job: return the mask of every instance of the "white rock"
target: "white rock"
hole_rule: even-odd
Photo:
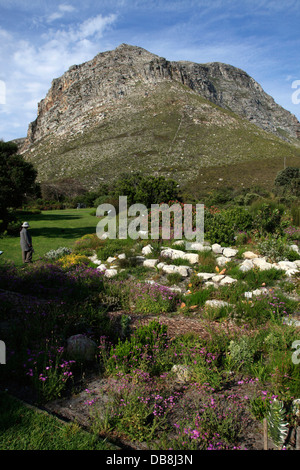
[[[282,268],[276,263],[272,263],[271,267],[272,265],[272,268],[274,268],[278,270],[282,270]]]
[[[214,275],[211,280],[214,282],[218,283],[225,278],[225,275],[223,275],[217,274],[219,275]]]
[[[187,253],[181,250],[177,250],[170,248],[166,248],[161,251],[161,255],[164,257],[168,257],[172,259],[172,260],[180,258],[180,259],[184,259],[188,261],[192,264],[193,264],[197,263],[199,259],[199,255],[195,253]]]
[[[126,255],[127,254],[123,253],[118,255],[118,259],[122,259],[120,260],[125,259],[126,259]]]
[[[229,276],[225,276],[225,278],[220,281],[220,285],[227,285],[232,284],[236,282],[237,282],[237,280]]]
[[[297,264],[295,262],[285,261],[280,261],[277,263],[280,268],[287,271],[292,269],[293,270],[297,269]]]
[[[298,253],[300,253],[299,248],[297,245],[290,245],[290,249],[297,252]]]
[[[208,287],[211,286],[216,287],[216,284],[215,283],[211,281],[208,281],[204,284]]]
[[[114,257],[108,257],[106,261],[106,262],[110,264],[111,263],[115,261],[117,259]]]
[[[225,306],[229,306],[230,304],[224,301],[218,300],[214,299],[216,300],[207,300],[204,305],[215,308],[219,308]]]
[[[172,265],[165,264],[162,268],[163,272],[167,274],[175,273],[176,271],[177,266],[176,268],[176,266]]]
[[[106,277],[111,278],[117,275],[118,273],[119,272],[115,269],[107,269],[104,274],[105,276]]]
[[[223,256],[227,257],[228,258],[234,257],[237,253],[239,251],[231,248],[224,248],[223,251]]]
[[[220,245],[216,243],[211,246],[212,250],[215,254],[222,254],[224,249],[225,248],[220,247],[222,246]]]
[[[177,273],[181,275],[183,277],[188,277],[188,276],[190,272],[190,268],[187,266],[183,266],[167,265],[167,264],[162,267],[163,272],[167,274]]]
[[[254,266],[258,267],[261,270],[268,270],[272,268],[273,266],[272,264],[268,262],[263,258],[256,258],[252,260]]]
[[[300,268],[300,260],[295,260],[294,263],[296,264],[297,268]]]
[[[210,251],[211,249],[211,247],[207,245],[205,246],[201,243],[197,242],[196,242],[189,243],[188,248],[188,249],[198,251]]]
[[[97,270],[101,271],[105,271],[107,268],[105,264],[102,264],[98,266],[97,269]]]
[[[288,325],[290,326],[299,327],[300,325],[300,321],[289,317],[284,317],[283,319],[283,323]]]
[[[259,289],[257,289],[253,291],[252,292],[254,296],[258,296],[260,295],[266,291],[267,291],[267,289],[263,290]]]
[[[244,252],[243,255],[244,259],[251,259],[249,260],[253,259],[258,258],[258,255],[250,251],[246,251],[248,252]]]
[[[159,269],[161,269],[167,264],[163,262],[159,262],[161,263],[158,263],[156,267]]]
[[[143,261],[143,266],[146,267],[153,268],[157,265],[158,261],[157,259],[147,259]]]
[[[180,246],[184,245],[185,241],[184,243],[184,240],[178,240],[174,242],[173,241],[173,246]]]
[[[183,259],[185,252],[180,250],[176,250],[171,248],[164,248],[163,250],[162,248],[161,255],[164,257],[168,257],[172,259],[176,259],[181,258]]]
[[[176,376],[176,379],[180,382],[188,382],[191,378],[191,372],[190,367],[186,365],[182,365],[178,364],[179,365],[174,365],[171,370]]]
[[[205,280],[209,280],[212,279],[213,275],[214,276],[216,275],[213,273],[198,273],[197,276],[201,278],[205,281]]]
[[[218,266],[223,266],[230,261],[230,258],[223,256],[216,258],[216,262]]]
[[[211,247],[212,246],[204,245],[206,246],[202,246],[204,247],[200,250],[199,251],[203,252],[207,252],[212,250]]]
[[[178,266],[177,272],[183,277],[188,277],[190,275],[190,271],[191,271],[189,267],[187,266]]]
[[[254,265],[252,260],[246,260],[242,262],[239,267],[239,270],[243,272],[246,272],[254,268]]]
[[[99,265],[102,263],[101,260],[98,259],[97,256],[93,256],[95,257],[89,257],[89,258],[94,264]]]
[[[254,296],[256,297],[262,295],[263,293],[267,293],[267,289],[263,290],[264,289],[256,289],[256,290],[249,292],[245,292],[244,295],[246,298],[252,298]]]
[[[198,263],[199,259],[199,255],[195,253],[185,253],[183,257],[183,259],[187,260],[188,261],[192,264],[194,264]]]
[[[142,248],[142,254],[145,255],[151,254],[152,250],[153,252],[153,247],[149,244],[147,245],[146,246]]]
[[[298,273],[300,271],[297,269],[290,269],[285,271],[286,276],[291,277]]]

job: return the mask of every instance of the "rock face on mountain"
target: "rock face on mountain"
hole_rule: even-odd
[[[53,80],[52,86],[47,95],[39,104],[37,119],[29,125],[26,147],[52,132],[60,135],[71,131],[84,129],[90,124],[100,122],[104,119],[110,103],[136,91],[136,86],[140,83],[150,86],[166,80],[179,82],[187,86],[192,90],[220,107],[230,110],[254,123],[266,131],[272,132],[285,139],[296,138],[300,139],[300,124],[295,116],[275,103],[272,97],[266,94],[258,83],[245,72],[230,65],[219,63],[198,64],[190,62],[170,62],[141,48],[123,44],[113,51],[98,54],[94,59],[81,65],[76,65],[72,67],[60,78]]]
[[[53,80],[52,85],[45,98],[39,103],[37,117],[29,126],[27,138],[19,151],[37,166],[39,181],[74,176],[91,188],[102,180],[113,180],[120,171],[147,170],[147,172],[189,180],[199,168],[242,161],[288,155],[300,154],[300,124],[295,116],[278,105],[270,96],[265,93],[257,82],[243,71],[232,66],[220,63],[199,64],[188,62],[172,62],[157,56],[141,48],[124,44],[114,50],[101,53],[86,63],[73,66],[59,78]]]

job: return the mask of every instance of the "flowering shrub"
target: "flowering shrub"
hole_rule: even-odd
[[[65,256],[64,256],[59,260],[59,264],[65,269],[73,267],[76,265],[86,265],[90,263],[90,262],[89,258],[83,255],[75,254],[69,254]]]
[[[222,396],[217,396],[206,394],[199,404],[198,411],[190,409],[190,415],[180,424],[175,423],[174,426],[177,432],[176,438],[172,441],[173,448],[177,449],[196,450],[226,450],[230,449],[238,450],[240,446],[232,446],[232,443],[236,442],[243,428],[247,426],[248,418],[245,412],[245,406],[238,395],[224,394],[225,401]]]
[[[156,321],[152,321],[148,325],[138,328],[132,336],[124,341],[119,340],[115,347],[111,347],[108,360],[106,360],[106,370],[110,373],[122,372],[127,373],[139,367],[145,370],[155,372],[162,371],[165,367],[169,365],[168,360],[164,355],[168,350],[167,328]]]
[[[80,298],[93,288],[98,293],[103,287],[103,275],[97,269],[87,266],[85,263],[72,265],[72,269],[65,271],[61,265],[57,262],[51,263],[41,263],[37,262],[26,271],[19,270],[13,267],[10,267],[4,270],[0,270],[0,283],[2,288],[11,290],[44,299],[49,299],[54,302],[64,300],[67,298],[70,303],[71,300],[75,301]]]
[[[57,348],[52,348],[47,351],[41,351],[35,352],[28,351],[28,357],[27,361],[24,365],[24,369],[26,370],[26,375],[30,377],[37,392],[40,400],[46,402],[61,396],[62,393],[66,388],[73,376],[71,368],[75,361],[66,361],[63,357],[64,350],[61,346]]]
[[[272,237],[270,236],[264,240],[258,243],[258,247],[259,251],[262,256],[266,256],[268,258],[273,262],[277,262],[289,256],[289,250],[286,245],[286,239],[281,237],[276,237],[273,235]]]
[[[254,341],[251,337],[246,335],[242,335],[239,339],[235,340],[231,340],[229,345],[228,352],[228,363],[236,369],[238,369],[244,366],[246,367],[250,365],[254,360],[254,358],[257,353],[256,346]]]
[[[157,284],[142,283],[138,283],[133,285],[130,295],[133,306],[133,310],[138,313],[149,314],[158,314],[175,311],[179,303],[179,298],[178,293],[172,291],[168,288]]]
[[[66,247],[61,247],[55,250],[51,250],[45,254],[45,257],[50,260],[54,260],[70,254],[72,250],[70,248]]]

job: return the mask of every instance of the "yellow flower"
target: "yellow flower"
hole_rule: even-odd
[[[90,261],[89,260],[86,256],[82,255],[75,254],[71,254],[63,257],[59,260],[59,262],[63,268],[68,268],[75,265],[82,264],[86,264]]]

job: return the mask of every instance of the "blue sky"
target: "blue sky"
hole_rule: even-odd
[[[8,140],[26,136],[29,123],[37,117],[37,103],[45,97],[53,79],[59,77],[72,65],[81,63],[91,59],[98,53],[113,49],[122,43],[139,46],[169,60],[188,60],[200,63],[219,61],[241,68],[251,75],[276,102],[293,113],[300,120],[300,0],[215,0],[86,0],[81,2],[73,0],[0,0],[0,139]]]

